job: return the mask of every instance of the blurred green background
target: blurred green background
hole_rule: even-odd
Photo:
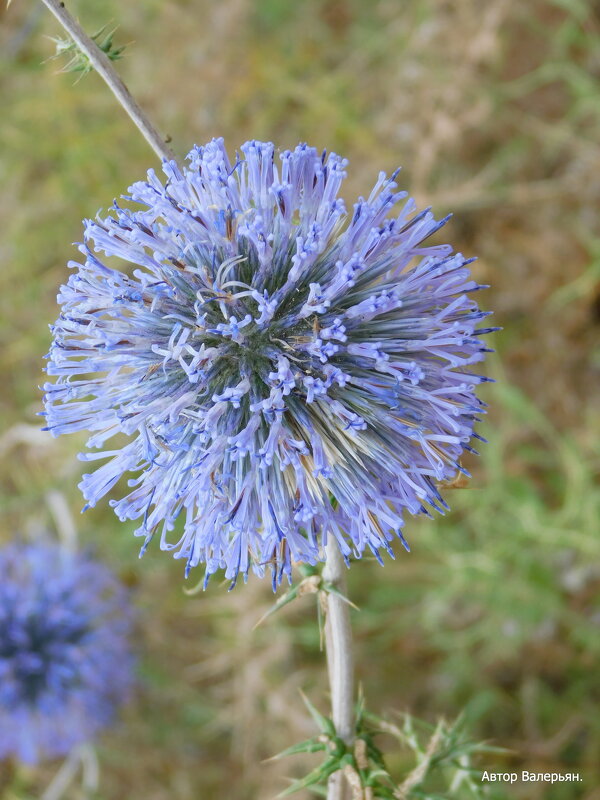
[[[481,300],[503,327],[487,370],[499,381],[483,391],[491,413],[480,431],[491,441],[471,463],[474,479],[445,492],[453,512],[442,520],[409,520],[406,533],[413,549],[382,569],[372,561],[354,565],[349,592],[362,610],[354,615],[359,676],[373,712],[408,711],[431,722],[465,712],[471,734],[511,751],[480,762],[488,770],[582,772],[583,783],[533,784],[495,789],[492,798],[600,799],[600,685],[598,680],[600,563],[596,533],[600,510],[598,424],[600,241],[598,234],[600,186],[600,4],[581,0],[371,0],[219,0],[156,0],[68,3],[90,33],[107,23],[118,24],[117,44],[132,43],[117,68],[159,129],[170,134],[178,155],[214,136],[223,135],[231,151],[248,138],[269,138],[283,148],[304,140],[350,158],[345,200],[368,193],[380,169],[403,167],[399,183],[438,214],[456,213],[441,237],[477,260],[475,278],[493,286]],[[56,440],[38,430],[43,358],[49,347],[48,324],[57,317],[56,294],[82,233],[81,218],[95,215],[155,163],[155,157],[95,74],[74,84],[74,75],[57,74],[50,37],[62,32],[36,0],[17,0],[0,12],[0,383],[0,537],[49,529],[67,536],[73,519],[82,544],[92,544],[133,588],[139,615],[140,688],[136,700],[98,744],[101,800],[265,799],[273,797],[312,762],[260,762],[314,732],[297,688],[325,710],[326,690],[312,595],[300,599],[253,632],[253,625],[274,600],[268,587],[255,580],[229,594],[216,580],[205,594],[185,596],[181,564],[152,548],[140,563],[132,525],[118,523],[105,503],[80,518],[77,484],[82,465],[75,458],[85,437]],[[15,800],[39,797],[59,766],[54,764],[33,770],[0,768],[0,795]],[[382,739],[393,772],[401,777],[412,764],[409,753]]]

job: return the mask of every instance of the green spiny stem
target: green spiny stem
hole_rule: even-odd
[[[86,34],[78,23],[65,8],[65,3],[58,0],[40,0],[51,11],[79,48],[87,57],[93,67],[104,80],[152,148],[160,159],[169,161],[175,158],[173,153],[152,125],[123,82],[116,71],[111,61],[98,45]]]

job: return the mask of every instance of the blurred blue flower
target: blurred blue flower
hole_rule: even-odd
[[[423,244],[446,220],[436,221],[428,209],[415,214],[415,204],[382,172],[368,199],[360,198],[349,214],[338,195],[348,162],[333,153],[320,155],[306,144],[276,156],[273,143],[247,142],[232,165],[220,139],[191,151],[186,169],[165,162],[166,186],[150,170],[147,181],[132,185],[124,208],[115,203],[110,215],[85,223],[84,264],[70,263],[75,271],[58,296],[63,310],[55,326],[47,373],[59,379],[45,385],[47,426],[54,434],[92,430],[84,460],[108,459],[107,463],[84,477],[80,488],[91,507],[128,472],[131,493],[111,503],[120,519],[141,519],[142,553],[158,529],[162,547],[187,560],[187,569],[205,562],[206,578],[222,567],[231,580],[252,568],[260,576],[270,564],[275,586],[294,561],[313,564],[323,556],[321,544],[333,535],[345,556],[391,551],[390,542],[401,534],[403,509],[415,514],[447,508],[435,485],[463,470],[458,461],[484,408],[473,389],[485,379],[467,369],[487,353],[476,326],[486,315],[466,293],[482,288],[469,278],[468,261],[449,246]],[[105,449],[105,442],[122,433],[132,438]],[[101,252],[112,258],[109,266],[96,257]]]
[[[101,728],[110,722],[116,706],[127,698],[132,684],[132,660],[127,638],[131,625],[126,591],[106,568],[86,557],[73,555],[52,544],[11,544],[0,552],[0,759],[11,756],[29,764],[66,754],[73,746],[87,741]]]

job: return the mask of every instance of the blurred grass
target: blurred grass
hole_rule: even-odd
[[[406,530],[413,549],[385,567],[366,561],[351,572],[351,594],[362,609],[355,617],[359,671],[372,711],[408,710],[431,721],[441,714],[453,719],[465,706],[472,733],[513,751],[481,767],[538,771],[583,771],[584,784],[499,789],[491,796],[557,800],[600,799],[598,685],[600,567],[598,563],[598,336],[600,318],[598,213],[600,152],[600,22],[597,2],[491,0],[483,5],[475,1],[309,0],[301,4],[264,0],[184,1],[73,3],[88,31],[118,22],[117,44],[132,42],[119,68],[132,90],[182,156],[191,144],[222,134],[232,150],[247,138],[269,138],[286,148],[303,139],[351,158],[346,200],[367,192],[379,170],[404,164],[401,180],[421,204],[433,204],[437,213],[456,212],[444,235],[467,254],[477,253],[476,278],[493,286],[484,300],[505,330],[497,337],[498,357],[489,367],[499,383],[485,390],[491,413],[481,431],[488,439],[468,488],[447,490],[453,510],[443,521],[410,520]],[[94,545],[134,588],[140,613],[141,686],[138,699],[100,743],[101,799],[187,800],[193,797],[270,798],[283,787],[286,769],[301,775],[302,764],[260,764],[260,760],[313,733],[297,691],[300,686],[317,702],[324,699],[323,668],[311,597],[302,598],[252,633],[251,629],[273,599],[257,580],[229,595],[216,583],[196,598],[183,595],[181,565],[152,549],[139,564],[131,525],[120,525],[104,506],[76,519],[82,542]],[[21,0],[0,11],[0,225],[0,414],[0,536],[61,525],[51,514],[46,494],[57,487],[77,513],[80,440],[55,441],[38,431],[42,371],[57,294],[85,216],[92,216],[154,164],[154,157],[94,74],[74,86],[73,76],[57,75],[48,39],[58,28],[34,3]],[[57,765],[19,775],[6,797],[38,796]],[[390,750],[390,764],[399,776],[410,766],[407,754]]]

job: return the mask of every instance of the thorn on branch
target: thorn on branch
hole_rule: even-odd
[[[67,55],[71,57],[60,71],[65,73],[70,72],[81,72],[80,78],[92,72],[94,68],[89,56],[83,52],[72,38],[50,37],[55,44],[56,52],[49,58],[54,59]],[[117,27],[106,33],[108,23],[90,37],[103,53],[112,61],[121,60],[127,45],[114,46],[113,38]]]

